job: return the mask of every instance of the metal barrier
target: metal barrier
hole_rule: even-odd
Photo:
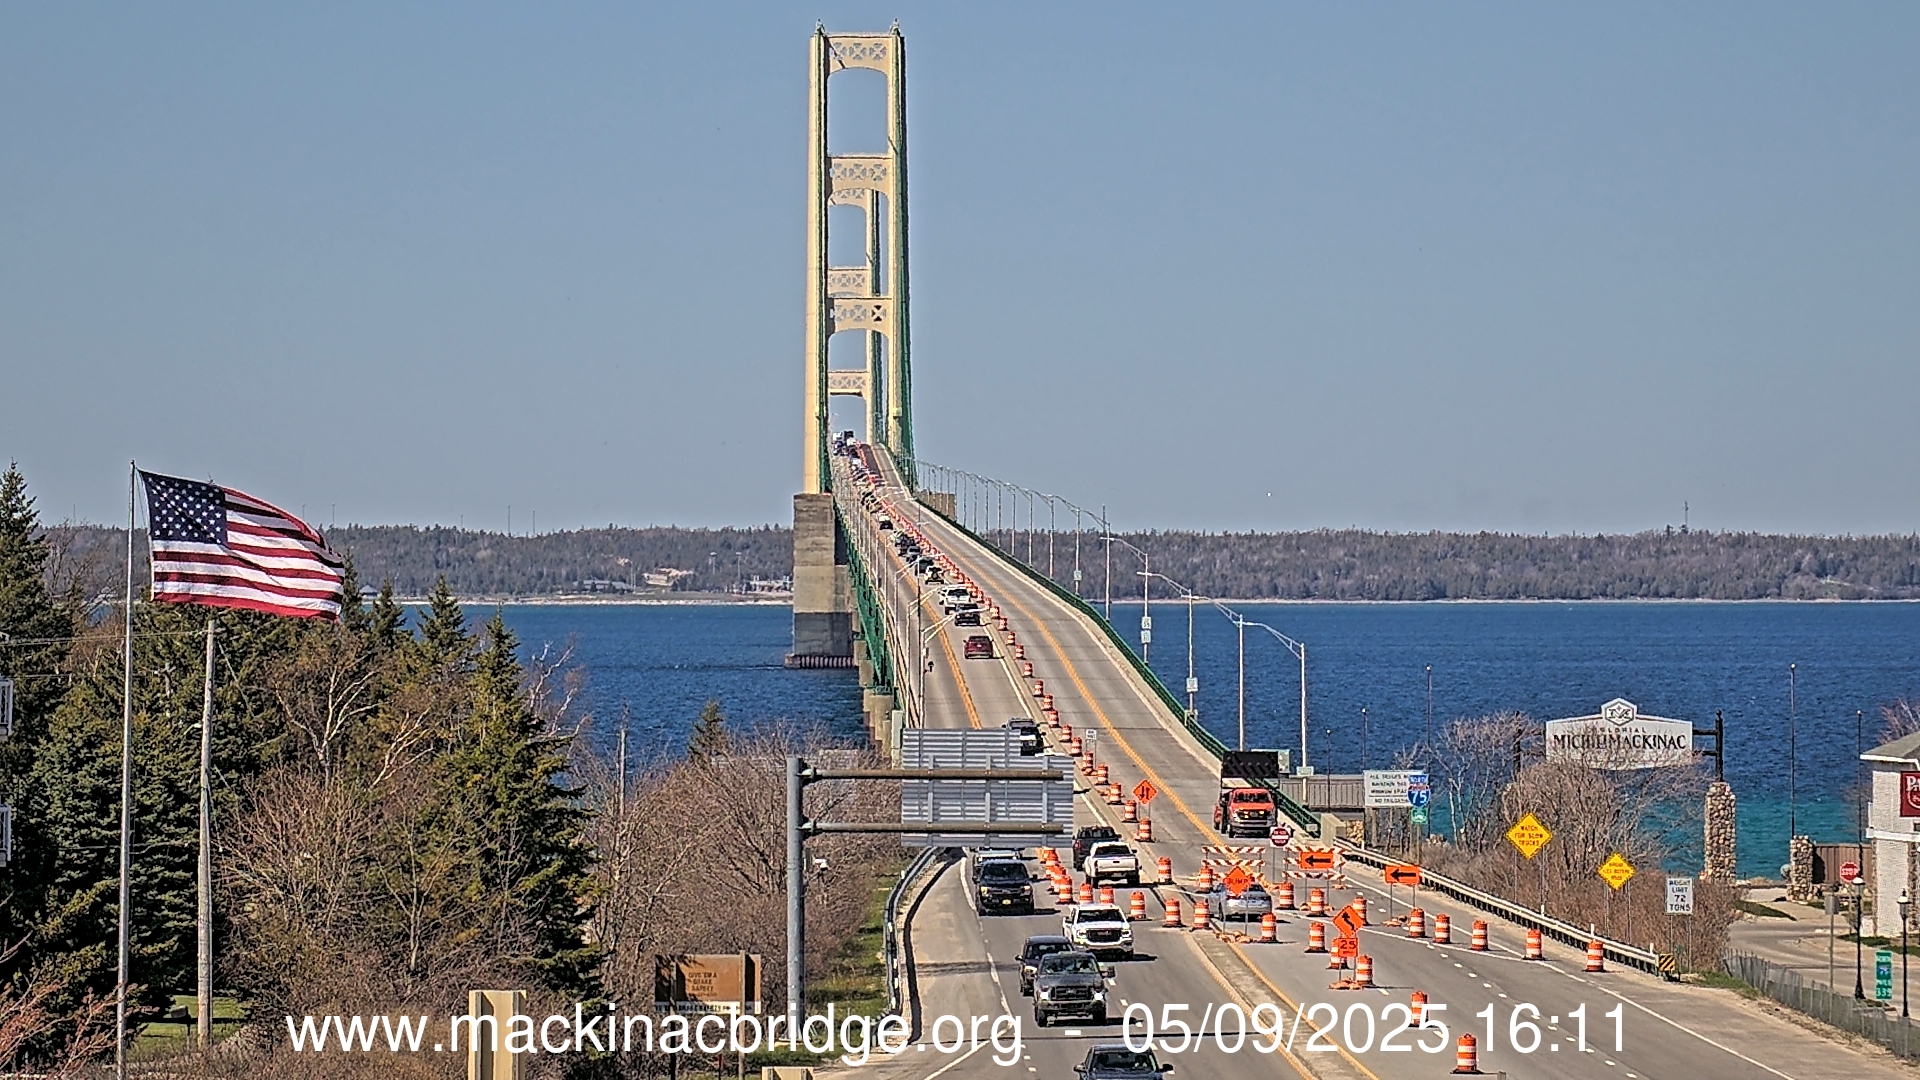
[[[1588,929],[1557,919],[1423,868],[1420,877],[1420,887],[1446,895],[1525,927],[1536,929],[1562,943],[1584,950],[1592,940],[1601,940],[1606,958],[1650,973],[1670,975],[1670,965],[1662,965],[1663,955],[1597,935]],[[1340,851],[1349,859],[1377,868],[1403,861],[1366,848],[1341,844]]]
[[[904,976],[900,945],[899,918],[903,900],[919,877],[946,849],[928,847],[922,849],[909,863],[888,895],[885,907],[883,934],[883,955],[888,998],[888,1013],[898,1015],[902,1011]]]
[[[1772,964],[1756,956],[1730,952],[1722,958],[1723,971],[1747,983],[1775,1002],[1875,1042],[1903,1059],[1912,1060],[1920,1056],[1920,1038],[1916,1038],[1913,1021],[1900,1017],[1890,1003],[1883,1004],[1872,1000],[1860,1000],[1819,985],[1810,985],[1798,972]]]

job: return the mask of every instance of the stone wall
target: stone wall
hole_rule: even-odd
[[[1736,834],[1737,800],[1729,784],[1718,781],[1710,785],[1705,798],[1704,819],[1704,862],[1703,879],[1722,884],[1732,884],[1736,871]]]

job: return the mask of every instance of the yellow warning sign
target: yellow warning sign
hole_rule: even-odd
[[[1618,853],[1614,853],[1598,868],[1598,874],[1611,888],[1618,890],[1636,873],[1635,868]]]
[[[1528,859],[1533,858],[1544,845],[1551,840],[1552,834],[1530,811],[1507,831],[1506,835],[1510,842]]]

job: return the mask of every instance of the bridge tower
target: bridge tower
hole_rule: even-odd
[[[845,543],[834,513],[831,491],[829,403],[834,396],[853,396],[864,401],[868,441],[889,452],[910,475],[913,450],[909,346],[905,75],[904,42],[897,25],[885,33],[830,34],[818,26],[810,44],[808,127],[806,323],[802,490],[794,499],[794,617],[792,666],[852,666],[854,604]],[[832,74],[849,69],[875,69],[887,78],[884,150],[877,153],[831,155],[827,149],[828,83]],[[865,215],[864,258],[860,265],[832,266],[828,256],[829,211],[832,206],[858,206]],[[862,334],[864,368],[830,368],[828,342],[837,332]]]

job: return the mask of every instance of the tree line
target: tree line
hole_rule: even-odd
[[[214,711],[216,990],[244,1005],[249,1020],[210,1055],[169,1062],[172,1076],[464,1076],[461,1055],[295,1057],[287,1051],[284,1015],[462,1012],[469,988],[525,987],[538,1014],[569,1011],[574,1001],[650,1007],[654,953],[759,951],[770,988],[784,982],[781,755],[826,746],[809,731],[732,732],[716,702],[691,727],[688,757],[623,770],[589,755],[561,666],[521,662],[519,644],[498,616],[473,626],[445,577],[431,582],[424,610],[410,615],[390,582],[361,604],[353,571],[340,623],[219,610]],[[0,743],[0,798],[14,808],[14,859],[0,870],[0,1069],[75,1076],[110,1048],[116,964],[123,642],[118,604],[102,607],[86,586],[85,560],[55,549],[17,470],[0,475],[0,675],[18,686],[13,737]],[[133,612],[133,819],[131,980],[136,1027],[194,988],[200,735],[206,607],[138,602]],[[871,911],[875,875],[898,863],[897,851],[870,837],[820,837],[813,842],[808,969],[822,972]],[[808,811],[879,817],[897,806],[897,791],[810,790]],[[574,1059],[567,1076],[653,1076],[660,1062],[638,1055]]]
[[[1153,568],[1205,595],[1242,599],[1390,601],[1649,599],[1920,599],[1920,535],[1814,536],[1672,529],[1626,534],[1535,536],[1506,533],[1388,533],[1355,529],[1271,533],[1217,533],[1171,530],[1119,534],[1152,556]],[[781,526],[718,529],[609,527],[518,536],[440,526],[344,526],[327,534],[333,547],[352,556],[366,582],[391,581],[401,597],[423,597],[443,576],[458,596],[497,598],[578,592],[582,582],[609,581],[640,585],[643,572],[667,566],[692,572],[671,587],[678,591],[721,592],[750,579],[780,579],[792,573],[792,530]],[[124,552],[124,531],[104,526],[58,526],[48,531],[63,560],[90,568],[103,588],[117,579],[116,561]],[[1102,595],[1106,565],[1097,534],[1079,536],[1083,593]],[[1024,559],[1031,543],[1035,564],[1046,569],[1047,532],[989,534]],[[1113,553],[1115,595],[1138,593],[1137,556],[1117,547]],[[1071,587],[1073,533],[1053,533],[1053,576]]]

